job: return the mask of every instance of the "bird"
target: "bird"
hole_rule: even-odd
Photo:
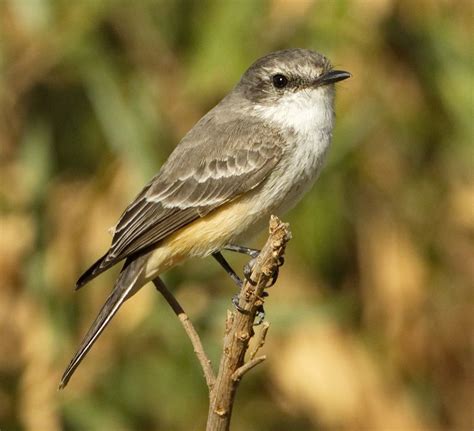
[[[255,258],[259,251],[240,245],[242,241],[263,229],[272,214],[280,216],[293,207],[310,188],[318,177],[330,144],[335,120],[334,106],[335,84],[352,76],[349,72],[334,69],[326,56],[308,49],[292,48],[270,53],[256,60],[244,73],[233,89],[195,124],[174,149],[159,171],[126,208],[113,229],[112,243],[106,253],[81,275],[76,284],[76,290],[118,263],[123,262],[121,271],[109,296],[64,372],[59,387],[64,388],[80,363],[124,302],[150,281],[159,280],[160,274],[192,257],[214,256],[238,285],[242,282],[221,254],[222,249],[243,253]]]

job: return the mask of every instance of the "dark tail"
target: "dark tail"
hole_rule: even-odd
[[[145,257],[143,256],[131,262],[122,270],[113,290],[83,340],[78,350],[71,360],[62,377],[60,382],[59,389],[63,389],[67,384],[72,375],[99,336],[124,302],[136,288],[136,284],[140,275],[144,269]]]
[[[79,289],[91,280],[118,262],[117,260],[107,260],[108,254],[107,253],[99,259],[88,269],[81,275],[76,284],[75,290]]]

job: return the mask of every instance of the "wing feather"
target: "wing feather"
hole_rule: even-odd
[[[243,130],[241,122],[217,124],[212,133],[204,133],[199,122],[176,148],[160,171],[127,208],[116,225],[111,247],[108,252],[81,276],[77,283],[77,289],[119,261],[146,253],[166,237],[229,201],[261,184],[279,161],[283,150],[283,139],[278,133],[267,126],[262,138],[262,123],[251,123]]]

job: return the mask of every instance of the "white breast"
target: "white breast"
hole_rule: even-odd
[[[320,171],[328,148],[330,144],[334,122],[333,99],[333,89],[327,86],[315,89],[298,91],[281,98],[278,104],[273,106],[256,106],[255,111],[256,115],[264,118],[272,124],[278,125],[283,130],[288,131],[285,152],[281,161],[264,186],[265,192],[260,195],[260,203],[256,206],[261,211],[268,209],[278,214],[282,214],[295,205],[308,189],[312,186]]]

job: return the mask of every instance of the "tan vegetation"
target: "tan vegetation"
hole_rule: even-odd
[[[233,86],[240,75],[255,58],[275,49],[299,46],[320,51],[354,76],[339,86],[336,131],[329,161],[316,187],[287,218],[294,233],[279,280],[265,307],[273,326],[263,350],[268,359],[241,383],[233,416],[233,430],[470,430],[473,423],[473,341],[474,219],[472,21],[472,4],[466,1],[353,0],[261,1],[63,1],[4,0],[0,2],[0,385],[0,429],[5,430],[179,430],[204,429],[207,413],[207,391],[197,361],[176,317],[152,286],[144,289],[125,305],[88,356],[65,392],[56,391],[60,376],[79,340],[107,295],[116,273],[105,274],[77,294],[72,290],[77,276],[109,246],[108,227],[114,224],[124,207],[158,168],[184,133]],[[191,261],[164,277],[198,329],[214,364],[219,357],[226,313],[235,287],[214,261]],[[231,256],[232,263],[239,268],[246,260]]]

